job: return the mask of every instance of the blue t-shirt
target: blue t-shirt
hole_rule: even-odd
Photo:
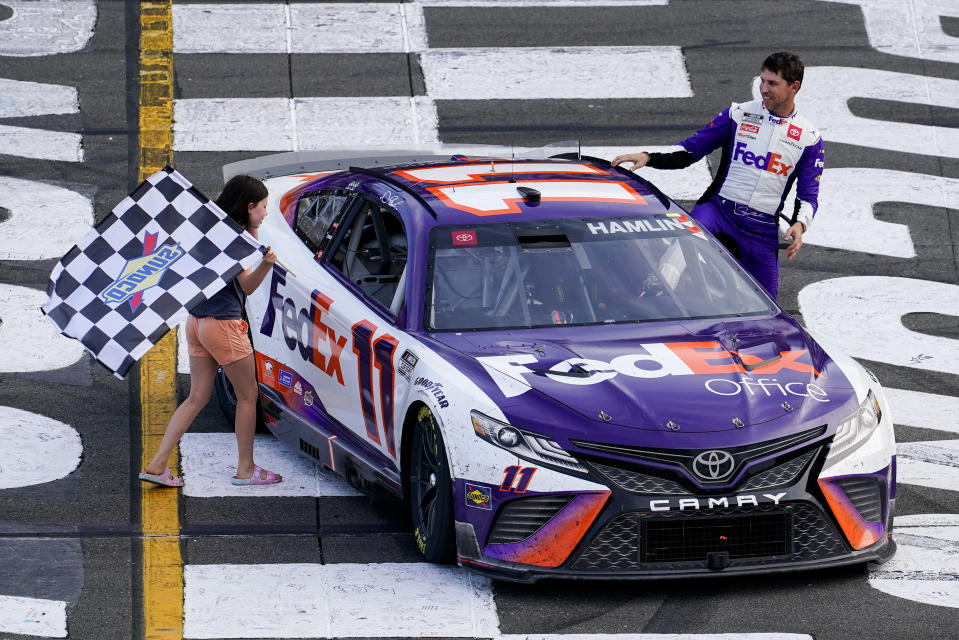
[[[238,281],[234,279],[208,299],[199,303],[189,313],[197,318],[208,317],[224,320],[242,319],[243,306],[246,296],[242,293]]]

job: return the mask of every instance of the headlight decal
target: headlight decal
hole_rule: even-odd
[[[525,540],[516,543],[496,544],[487,545],[484,551],[485,556],[492,558],[544,567],[558,567],[567,559],[594,521],[612,493],[606,492],[580,493],[560,512],[534,534]]]
[[[876,473],[863,476],[849,476],[818,479],[818,484],[823,493],[830,508],[840,525],[850,545],[856,550],[864,549],[880,540],[885,532],[885,522],[888,508],[885,503],[886,498],[884,488],[886,486],[891,467],[887,467]],[[839,483],[844,479],[857,477],[878,479],[881,493],[880,498],[883,504],[882,514],[878,521],[872,522],[866,520],[862,517],[854,504],[842,489]]]

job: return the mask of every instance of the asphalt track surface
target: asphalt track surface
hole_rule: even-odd
[[[826,2],[744,2],[672,0],[665,6],[425,7],[429,47],[542,47],[681,46],[694,97],[630,99],[441,100],[437,105],[439,139],[447,143],[493,143],[528,147],[571,137],[593,146],[666,145],[685,137],[734,100],[746,100],[760,61],[769,52],[784,48],[799,52],[807,65],[880,70],[959,82],[959,63],[881,53],[870,44],[859,6]],[[64,601],[69,638],[133,638],[144,636],[138,481],[140,408],[136,374],[120,381],[85,357],[66,369],[0,372],[0,405],[44,415],[72,426],[83,440],[83,457],[77,469],[62,479],[0,492],[0,595]],[[867,566],[775,576],[670,582],[492,584],[501,634],[792,633],[821,638],[949,638],[959,629],[959,605],[939,606],[884,593],[869,586]],[[67,187],[92,198],[98,221],[137,183],[137,3],[101,0],[93,36],[81,51],[50,56],[0,56],[0,78],[72,86],[79,90],[80,113],[2,118],[0,124],[83,134],[82,163],[30,158],[0,147],[0,175]],[[419,563],[402,507],[353,497],[184,498],[180,500],[183,564],[354,563]],[[209,54],[174,55],[176,99],[324,96],[426,95],[416,54]],[[797,259],[783,266],[780,302],[791,313],[800,314],[799,291],[811,283],[849,276],[876,276],[955,285],[959,280],[959,210],[896,201],[875,206],[875,218],[908,226],[917,255],[899,258],[806,244]],[[827,141],[827,168],[864,168],[959,179],[959,158]],[[853,97],[849,106],[856,116],[884,122],[959,129],[959,100],[950,107]],[[860,358],[888,388],[959,397],[959,370],[937,371]],[[221,165],[264,152],[177,151],[173,164],[209,196],[219,192]],[[896,515],[959,514],[959,488],[900,485]],[[44,290],[55,260],[0,260],[0,284]],[[925,335],[959,340],[957,315],[919,311],[902,316],[906,328]],[[897,424],[898,442],[948,441],[955,433]],[[213,404],[203,412],[190,433],[230,433]],[[597,87],[631,82],[612,68],[595,80]],[[959,39],[959,17],[942,17],[945,34]],[[176,382],[182,398],[189,380],[181,374]],[[0,235],[11,212],[0,208]],[[883,337],[881,329],[866,325],[860,331]],[[11,14],[0,0],[0,25]],[[3,633],[0,638],[29,637]]]

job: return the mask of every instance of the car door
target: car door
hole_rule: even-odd
[[[324,264],[340,285],[326,292],[330,299],[328,307],[324,312],[324,321],[333,335],[347,338],[347,345],[338,351],[338,366],[343,375],[343,394],[329,399],[327,410],[337,420],[348,427],[367,445],[375,447],[395,465],[398,445],[394,402],[397,381],[395,364],[399,357],[400,343],[405,334],[397,327],[396,319],[402,313],[405,296],[404,274],[407,260],[407,238],[399,215],[384,205],[362,196],[359,203],[341,219],[323,258]]]

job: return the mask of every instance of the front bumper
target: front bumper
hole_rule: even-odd
[[[836,498],[825,495],[817,478],[826,454],[822,442],[772,461],[765,470],[746,477],[731,492],[698,491],[668,474],[655,475],[647,470],[592,462],[590,478],[609,487],[610,493],[604,507],[587,522],[578,522],[583,532],[560,562],[531,564],[524,559],[544,555],[536,549],[559,538],[551,533],[551,524],[560,532],[561,509],[531,536],[507,546],[495,543],[499,520],[479,536],[471,523],[457,522],[459,561],[480,573],[512,581],[533,582],[542,578],[612,579],[673,578],[784,572],[887,560],[896,552],[891,535],[894,505],[891,470],[861,477],[874,479],[876,488],[871,511],[866,511],[871,529],[881,533],[870,544],[863,546],[860,538],[849,538],[850,509],[837,513],[831,505]],[[524,553],[514,552],[525,545],[530,548]],[[856,498],[860,509],[864,503],[861,496]]]

